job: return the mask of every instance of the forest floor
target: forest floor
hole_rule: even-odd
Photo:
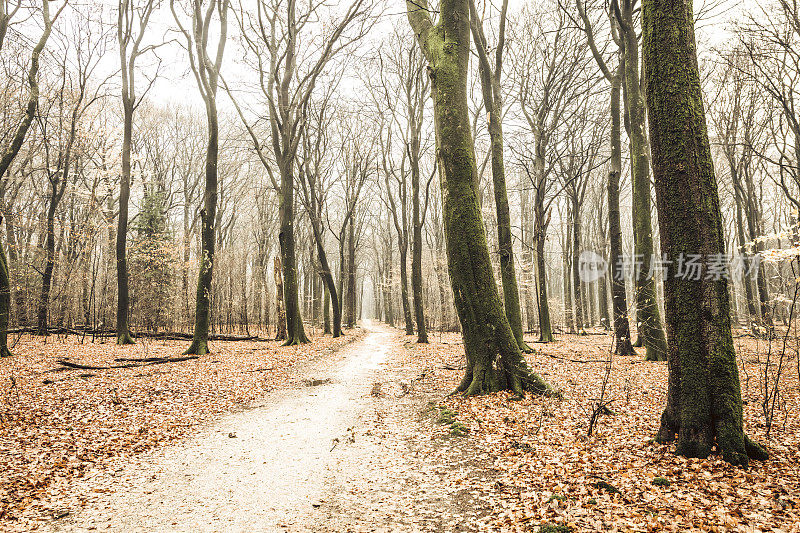
[[[640,356],[608,358],[609,336],[596,332],[588,336],[560,335],[554,344],[535,344],[528,363],[564,394],[562,399],[533,397],[514,402],[504,393],[466,399],[446,396],[462,377],[464,358],[460,335],[432,333],[430,345],[421,345],[388,326],[366,324],[340,340],[316,338],[312,346],[281,348],[273,342],[214,342],[215,353],[198,360],[115,370],[50,372],[57,356],[99,365],[123,356],[177,355],[184,343],[160,340],[120,349],[112,344],[81,345],[72,337],[56,342],[23,337],[13,359],[0,360],[0,530],[88,531],[538,531],[548,524],[578,531],[800,531],[800,401],[797,357],[780,357],[782,341],[768,343],[746,336],[738,338],[747,433],[766,444],[772,456],[745,469],[730,467],[717,458],[698,460],[675,457],[671,447],[652,443],[666,392],[666,363],[645,363]],[[764,368],[773,374],[779,367],[783,371],[769,440],[763,406]],[[592,437],[586,430],[607,376],[603,398],[611,411],[596,420]]]

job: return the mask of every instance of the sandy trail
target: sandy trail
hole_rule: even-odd
[[[329,493],[335,471],[342,468],[342,453],[354,439],[352,428],[366,409],[374,375],[386,357],[392,333],[385,327],[364,323],[368,332],[364,339],[348,346],[329,360],[314,362],[303,374],[308,379],[330,379],[329,383],[273,393],[265,400],[265,405],[225,416],[211,423],[181,443],[145,454],[116,475],[119,480],[115,492],[105,495],[82,512],[51,524],[52,531],[80,531],[97,529],[119,531],[259,531],[314,530],[312,515]]]

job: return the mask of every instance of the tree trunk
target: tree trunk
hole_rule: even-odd
[[[467,79],[470,38],[468,0],[443,0],[440,5],[440,20],[434,27],[428,15],[426,0],[421,0],[420,4],[408,2],[408,17],[428,61],[431,80],[437,146],[449,271],[456,307],[461,325],[467,361],[466,373],[457,390],[472,395],[499,389],[510,389],[521,396],[525,390],[548,394],[551,389],[541,378],[530,370],[515,339],[502,305],[495,281],[475,185],[476,168],[467,101]]]
[[[534,238],[536,245],[536,284],[538,288],[538,314],[540,330],[540,342],[550,343],[554,340],[553,336],[549,310],[549,306],[546,275],[545,252],[545,245],[546,225],[543,220],[544,216],[537,209],[535,221]]]
[[[620,22],[624,53],[623,81],[629,118],[628,127],[630,145],[631,171],[633,189],[632,200],[632,211],[634,235],[634,254],[637,262],[641,261],[640,268],[636,273],[636,293],[638,333],[646,350],[645,359],[649,361],[666,360],[666,339],[661,323],[655,288],[655,280],[650,274],[653,251],[648,144],[644,131],[645,121],[645,104],[641,90],[639,74],[639,44],[634,22],[632,3],[627,2],[621,13]]]
[[[683,0],[643,0],[643,46],[646,69],[646,89],[662,251],[673,261],[691,254],[699,254],[705,263],[725,252],[721,212],[705,118],[694,34],[692,4]],[[693,279],[670,274],[665,280],[666,320],[669,337],[669,374],[667,404],[661,419],[658,441],[667,442],[677,439],[677,453],[689,457],[707,457],[715,446],[727,462],[746,466],[749,458],[766,459],[766,451],[745,436],[743,429],[743,409],[736,357],[732,338],[726,277]]]
[[[356,290],[355,239],[355,227],[354,220],[351,220],[349,228],[348,239],[348,258],[347,281],[347,326],[352,329],[355,325],[356,317]]]
[[[12,355],[8,347],[7,336],[10,312],[11,297],[9,273],[6,256],[1,245],[0,248],[0,357],[7,357]],[[4,218],[0,215],[0,224]]]
[[[619,181],[622,167],[621,156],[621,107],[620,103],[621,83],[620,73],[618,73],[612,78],[611,97],[611,168],[609,175],[607,190],[609,215],[610,268],[613,316],[614,320],[615,353],[619,355],[633,355],[635,352],[631,343],[625,280],[621,262],[623,254],[619,199]]]
[[[572,209],[572,280],[574,292],[575,304],[575,324],[576,330],[579,335],[585,334],[585,317],[584,298],[580,276],[580,248],[581,238],[580,215],[580,205],[574,197]]]
[[[120,185],[119,208],[116,242],[116,259],[118,292],[117,297],[117,312],[116,325],[117,345],[134,344],[130,334],[128,317],[130,306],[126,249],[131,171],[131,147],[132,135],[133,103],[127,92],[127,86],[123,90],[123,132]],[[123,65],[123,71],[127,67]],[[127,82],[123,80],[125,87]]]
[[[408,290],[407,255],[407,251],[408,247],[407,242],[407,237],[401,239],[400,254],[400,271],[401,293],[401,301],[403,310],[405,325],[405,335],[413,335],[414,331],[414,325],[409,301]]]
[[[419,149],[417,136],[413,136],[412,143],[412,153],[416,153],[416,157],[412,157],[412,243],[412,291],[414,310],[417,329],[417,343],[428,343],[427,330],[425,319],[423,292],[422,265],[422,223],[420,209],[420,188]]]
[[[63,175],[60,179],[56,176],[50,176],[51,194],[47,214],[45,248],[46,253],[45,266],[43,273],[37,320],[37,335],[44,336],[48,335],[48,317],[50,294],[55,264],[55,216],[56,210],[64,193],[69,172],[69,155],[65,155],[65,169],[58,173]],[[70,152],[72,143],[68,141],[66,152]]]
[[[749,272],[750,261],[748,257],[746,246],[747,239],[745,237],[742,213],[742,201],[738,187],[734,186],[734,198],[736,206],[736,234],[743,263],[745,272]],[[759,309],[756,307],[751,280],[746,273],[742,278],[742,282],[744,286],[748,312],[748,326],[756,335],[757,331],[757,325],[761,323]],[[735,170],[731,166],[732,179],[735,184]]]
[[[502,105],[500,82],[506,13],[508,0],[504,0],[501,13],[499,41],[494,73],[485,52],[487,45],[484,33],[474,5],[474,0],[470,0],[470,11],[473,37],[479,49],[479,70],[484,103],[487,112],[490,141],[491,166],[497,218],[497,228],[500,271],[503,293],[504,309],[516,341],[523,352],[529,353],[533,350],[524,342],[519,293],[516,277],[509,205],[506,183],[503,154]]]
[[[196,297],[194,330],[192,343],[184,353],[188,354],[203,355],[210,353],[208,345],[208,339],[211,322],[211,294],[216,240],[215,236],[216,230],[215,224],[217,207],[217,200],[218,176],[217,172],[218,150],[218,126],[216,109],[215,105],[208,105],[208,134],[209,134],[205,166],[205,176],[204,207],[200,210],[201,232],[201,252]]]
[[[299,298],[299,287],[296,260],[295,238],[293,229],[294,217],[294,184],[291,169],[282,169],[282,183],[279,204],[280,228],[279,239],[283,272],[283,291],[286,319],[286,339],[283,345],[287,346],[310,342],[305,332],[300,311]]]
[[[276,286],[276,335],[275,340],[280,341],[286,340],[287,336],[286,323],[286,314],[284,308],[284,290],[282,272],[282,264],[280,255],[276,255],[274,259],[274,278]]]
[[[331,325],[331,319],[330,315],[331,307],[331,300],[329,286],[327,280],[323,280],[323,292],[324,296],[323,307],[323,334],[332,334]]]

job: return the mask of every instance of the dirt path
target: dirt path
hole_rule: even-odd
[[[317,531],[436,530],[448,523],[448,530],[468,530],[477,512],[475,503],[444,488],[443,477],[477,471],[473,459],[432,444],[430,437],[419,438],[419,413],[429,399],[423,394],[404,394],[398,383],[418,369],[394,369],[384,363],[399,335],[386,327],[366,323],[367,336],[327,360],[316,361],[303,372],[308,386],[271,394],[262,406],[221,417],[179,444],[146,453],[108,478],[81,480],[76,490],[98,493],[109,485],[114,491],[99,496],[82,511],[50,523],[48,531],[110,530],[115,531]],[[434,447],[453,461],[442,465]],[[380,395],[371,395],[375,382],[383,383]],[[464,507],[471,509],[464,518]]]

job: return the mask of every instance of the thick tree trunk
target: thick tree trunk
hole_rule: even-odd
[[[434,26],[428,16],[426,0],[420,4],[408,2],[408,17],[428,61],[431,80],[438,154],[449,271],[456,307],[461,324],[467,361],[467,371],[457,390],[469,395],[509,388],[521,396],[525,390],[548,394],[551,389],[541,378],[530,370],[515,339],[497,292],[475,185],[476,168],[467,101],[467,74],[470,38],[468,4],[466,0],[443,0],[440,5],[440,22]]]
[[[305,332],[300,311],[298,274],[296,264],[296,246],[293,228],[294,218],[294,184],[291,169],[282,169],[282,184],[279,205],[280,228],[279,237],[283,275],[283,293],[286,317],[286,339],[283,345],[287,346],[310,342]]]
[[[672,262],[691,254],[699,254],[705,264],[724,253],[725,245],[718,193],[706,125],[694,35],[692,2],[684,0],[643,0],[643,46],[646,69],[646,89],[662,250]],[[766,459],[766,452],[746,437],[743,428],[743,409],[736,357],[732,338],[726,277],[694,279],[670,274],[665,281],[666,319],[669,342],[669,374],[667,404],[661,419],[658,441],[667,442],[677,439],[677,454],[693,457],[708,457],[715,445],[726,461],[739,465],[748,464],[748,458]]]
[[[486,53],[486,39],[474,3],[470,0],[470,12],[473,37],[479,48],[479,68],[484,104],[487,114],[494,196],[497,216],[497,228],[500,271],[503,293],[504,309],[516,341],[523,352],[529,353],[533,350],[524,342],[519,293],[516,277],[508,196],[507,192],[503,154],[502,111],[502,101],[500,83],[506,12],[508,1],[504,0],[501,14],[499,43],[493,72]]]

